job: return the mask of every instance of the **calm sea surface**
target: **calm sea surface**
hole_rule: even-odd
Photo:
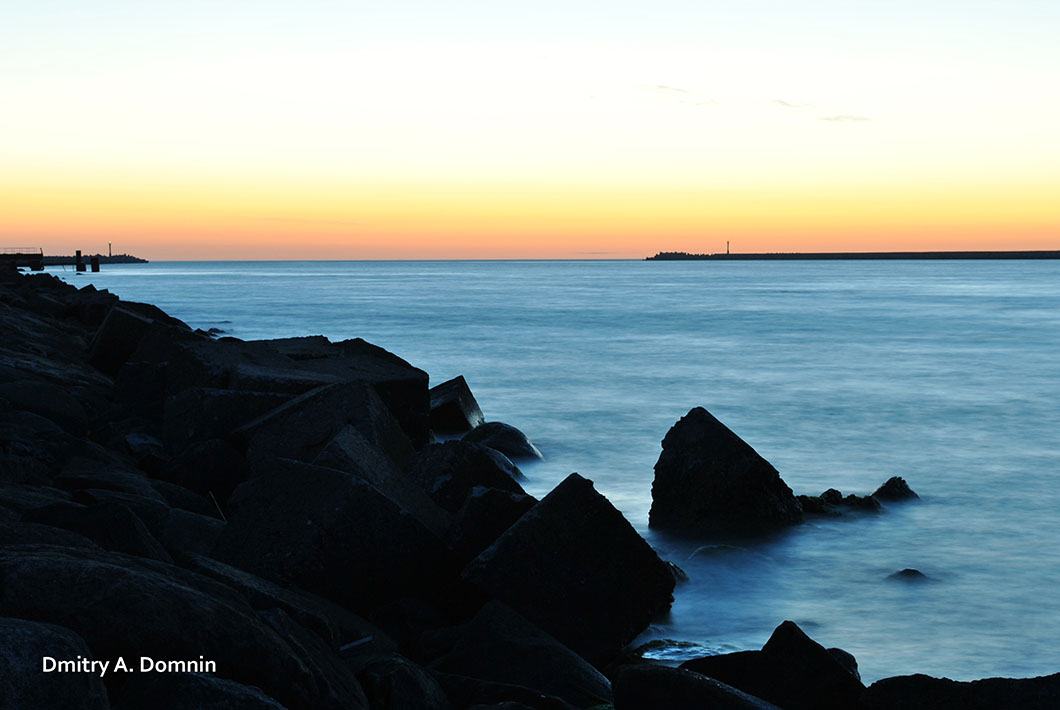
[[[678,587],[673,612],[644,636],[695,643],[668,657],[758,648],[781,621],[792,618],[819,642],[855,653],[866,681],[913,671],[965,680],[989,676],[1031,676],[1060,670],[1060,261],[780,262],[212,262],[106,266],[98,275],[48,269],[73,283],[109,289],[123,298],[154,303],[197,328],[217,327],[243,339],[323,334],[335,340],[359,336],[391,350],[430,373],[433,384],[465,374],[488,419],[506,421],[528,433],[548,459],[525,468],[528,491],[540,497],[573,470],[591,479],[664,556],[685,568],[691,580]],[[654,466],[667,428],[696,405],[704,406],[772,462],[796,493],[870,492],[892,475],[905,476],[922,501],[888,506],[886,513],[813,521],[769,540],[733,546],[707,546],[654,534],[646,528]],[[913,585],[886,579],[906,566],[920,569],[934,581]]]

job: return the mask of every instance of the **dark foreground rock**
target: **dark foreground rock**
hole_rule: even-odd
[[[774,632],[761,651],[749,651],[705,657],[686,662],[680,667],[715,679],[789,710],[847,710],[856,707],[864,687],[854,669],[849,668],[852,657],[839,656],[812,640],[792,621],[784,621]]]
[[[800,505],[775,468],[735,434],[703,408],[697,406],[672,427],[662,442],[663,450],[655,468],[649,523],[652,528],[711,534],[742,534],[755,533],[802,522],[802,510]]]
[[[83,639],[69,629],[49,624],[19,619],[0,618],[0,708],[62,708],[72,710],[106,710],[109,706],[103,682],[98,674],[54,671],[42,672],[47,657],[56,660],[76,660],[80,657],[92,659],[92,655]]]
[[[133,676],[122,687],[112,705],[113,710],[140,710],[144,708],[155,710],[283,710],[283,706],[256,688],[213,676],[193,673],[167,673],[163,674],[138,674]]]
[[[500,538],[467,566],[462,575],[489,595],[503,601],[597,667],[609,661],[655,617],[669,610],[675,581],[667,566],[617,510],[593,488],[592,482],[573,473],[508,529]]]
[[[655,710],[663,707],[669,710],[701,710],[706,707],[715,710],[780,710],[777,706],[713,679],[691,671],[648,664],[621,667],[616,674],[613,685],[615,710]]]
[[[924,675],[902,676],[882,679],[871,685],[862,696],[859,708],[863,710],[1054,710],[1060,706],[1060,673],[1047,676],[1022,679],[992,678],[969,682],[959,682],[944,678],[939,679]]]
[[[459,376],[430,389],[430,426],[434,432],[442,434],[455,434],[467,432],[482,424],[485,420],[481,410],[464,377]]]
[[[538,448],[520,431],[514,427],[500,422],[487,422],[478,426],[463,437],[464,441],[485,445],[502,453],[513,461],[528,459],[542,459],[543,456]]]

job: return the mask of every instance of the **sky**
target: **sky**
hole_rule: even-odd
[[[153,259],[641,258],[659,251],[744,251],[1060,249],[1060,2],[1030,1],[697,0],[541,0],[509,8],[498,2],[255,0],[159,2],[114,0],[0,0],[0,246],[40,246],[48,253],[115,251]]]

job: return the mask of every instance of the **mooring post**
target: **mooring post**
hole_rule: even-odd
[[[86,271],[86,267],[84,263],[82,258],[82,254],[81,250],[76,250],[75,260],[76,272],[82,272]]]
[[[90,257],[91,272],[98,273],[100,270],[100,259],[98,256]]]

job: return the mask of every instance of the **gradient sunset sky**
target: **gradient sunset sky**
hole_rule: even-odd
[[[540,0],[509,7],[497,2],[147,1],[35,0],[0,4],[0,246],[42,246],[47,254],[113,250],[153,259],[500,258],[640,258],[660,250],[765,251],[1060,248],[1060,1],[911,0],[653,1]]]

